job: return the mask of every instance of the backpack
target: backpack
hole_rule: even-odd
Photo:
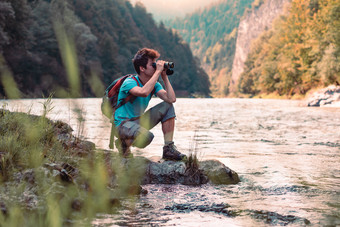
[[[137,82],[138,86],[139,84],[136,78],[133,74],[129,74],[124,76],[123,76],[115,80],[106,88],[104,96],[102,99],[101,110],[104,115],[110,119],[113,118],[113,115],[116,109],[128,102],[132,102],[134,101],[136,97],[131,94],[129,94],[126,98],[122,100],[118,100],[118,97],[119,91],[124,81],[128,78],[132,78]]]

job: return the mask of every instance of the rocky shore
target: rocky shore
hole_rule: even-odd
[[[93,162],[89,165],[96,165],[93,161],[103,156],[104,170],[108,186],[113,188],[128,187],[130,194],[148,193],[140,186],[147,184],[171,184],[198,185],[210,183],[215,184],[237,184],[240,180],[237,173],[216,160],[212,160],[199,162],[191,157],[187,162],[180,162],[160,160],[153,161],[143,157],[121,158],[117,152],[106,150],[97,149],[94,143],[76,137],[72,134],[73,130],[68,124],[60,121],[52,121],[43,117],[22,113],[10,112],[0,108],[0,133],[2,138],[0,142],[0,173],[3,187],[25,184],[27,189],[25,193],[19,195],[18,200],[25,201],[25,207],[33,208],[39,204],[39,195],[35,192],[38,179],[46,179],[47,184],[53,184],[60,181],[63,188],[67,184],[72,184],[87,191],[96,186],[89,183],[81,166],[83,162]],[[5,142],[12,139],[16,142],[17,150],[13,150]],[[0,201],[4,211],[6,206],[4,202],[8,197],[0,192]],[[32,156],[37,157],[38,163],[33,166],[29,163]],[[130,180],[125,180],[120,186],[123,176],[128,176]],[[22,142],[26,140],[32,138],[32,141]],[[36,146],[42,147],[37,150]]]
[[[209,183],[220,184],[237,184],[240,180],[237,173],[227,167],[222,163],[216,160],[200,161],[196,167],[189,162],[181,162],[161,160],[154,161],[141,157],[134,157],[134,162],[138,162],[140,166],[135,167],[145,174],[141,180],[141,184],[173,184],[196,185]],[[110,153],[116,153],[113,151],[96,149],[95,144],[89,141],[83,140],[76,137],[72,134],[73,129],[66,123],[59,121],[47,121],[53,127],[52,131],[53,131],[57,139],[62,145],[66,149],[73,155],[78,157],[92,155],[96,152],[106,153],[107,158]],[[45,163],[45,167],[58,171],[64,179],[70,180],[78,170],[68,163]],[[13,113],[4,110],[0,110],[2,116],[6,114],[23,115],[23,113]],[[131,159],[122,159],[122,163],[127,166],[129,165]],[[117,154],[112,155],[110,162],[114,162],[114,159],[121,159]],[[27,115],[32,119],[36,120],[40,118],[39,116]],[[0,159],[3,154],[6,152],[0,152]]]
[[[331,106],[335,106],[340,107],[340,86],[338,85],[331,85],[327,87],[317,91],[310,95],[307,99],[307,105],[310,107],[314,107]]]

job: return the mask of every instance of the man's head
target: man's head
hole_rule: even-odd
[[[140,75],[140,67],[142,67],[146,68],[149,59],[154,60],[158,58],[159,58],[160,55],[159,52],[153,49],[145,48],[141,48],[143,49],[138,50],[134,57],[132,61],[133,61],[134,67],[138,75],[139,73]]]

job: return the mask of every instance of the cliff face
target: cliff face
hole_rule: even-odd
[[[257,9],[253,10],[244,16],[239,25],[238,30],[238,35],[236,43],[236,48],[235,55],[232,68],[232,76],[230,86],[230,92],[235,93],[237,89],[238,80],[240,75],[244,69],[244,64],[250,51],[251,44],[253,40],[257,38],[264,30],[270,28],[274,19],[283,13],[284,6],[291,1],[289,0],[267,0]]]

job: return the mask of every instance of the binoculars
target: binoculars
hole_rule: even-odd
[[[172,62],[165,62],[164,65],[164,69],[166,69],[166,73],[167,75],[171,75],[175,72],[173,70],[174,66],[174,63]],[[156,63],[152,63],[152,65],[156,70]]]

